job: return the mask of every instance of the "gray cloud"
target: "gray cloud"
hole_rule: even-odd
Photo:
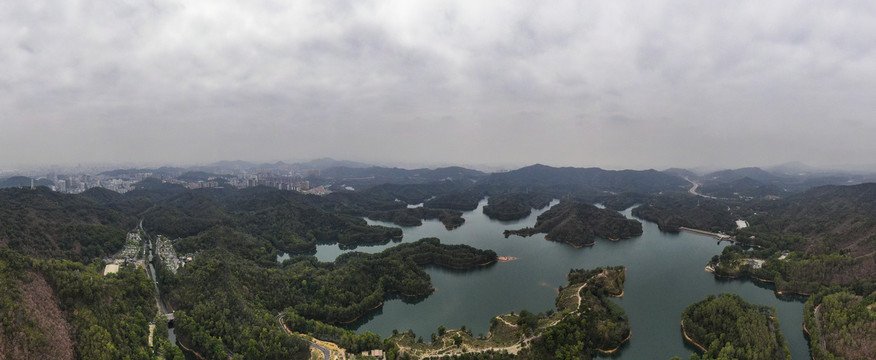
[[[608,167],[725,166],[762,165],[799,160],[816,165],[872,163],[876,83],[876,6],[869,2],[774,2],[766,3],[677,1],[621,2],[341,1],[152,1],[8,2],[0,7],[0,118],[0,166],[29,163],[52,164],[125,161],[189,163],[231,159],[274,160],[326,156],[372,162],[547,164]]]

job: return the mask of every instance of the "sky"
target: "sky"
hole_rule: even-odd
[[[327,157],[381,164],[542,164],[614,168],[721,167],[764,166],[793,161],[824,167],[874,166],[876,148],[876,2],[870,1],[430,1],[275,1],[175,0],[63,1],[0,1],[0,167],[40,164],[126,163],[199,164],[222,160],[270,161]]]

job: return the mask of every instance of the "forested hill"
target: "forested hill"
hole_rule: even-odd
[[[680,178],[654,170],[623,170],[619,171],[596,168],[582,168],[566,167],[558,168],[538,164],[503,173],[495,173],[481,181],[479,185],[490,188],[503,188],[519,192],[528,189],[562,189],[575,192],[613,192],[658,193],[664,191],[686,191],[690,186],[688,182]]]
[[[426,207],[451,209],[465,211],[473,210],[484,196],[503,196],[490,204],[489,215],[494,218],[506,220],[518,219],[527,215],[530,207],[546,204],[544,199],[573,197],[585,199],[589,202],[602,202],[619,194],[638,198],[645,194],[658,194],[664,192],[685,192],[691,186],[685,179],[654,170],[625,170],[619,171],[596,168],[578,168],[568,167],[558,168],[537,164],[508,172],[491,174],[470,187],[439,195],[425,203]]]
[[[27,255],[40,258],[64,258],[79,261],[85,261],[118,251],[123,245],[126,230],[136,226],[136,218],[102,205],[83,196],[59,194],[44,187],[33,189],[10,188],[0,190],[0,244],[7,244],[11,248]]]
[[[642,224],[636,220],[627,219],[616,211],[598,208],[589,204],[570,201],[564,201],[550,209],[538,217],[536,224],[533,228],[526,228],[518,230],[506,230],[505,235],[515,235],[528,236],[538,233],[546,233],[545,239],[553,241],[564,242],[576,247],[593,245],[596,236],[616,240],[634,237],[643,234]]]
[[[748,303],[736,294],[721,294],[718,296],[710,295],[705,299],[687,307],[682,314],[682,327],[685,337],[704,352],[701,357],[691,357],[691,359],[749,359],[753,360],[790,359],[790,349],[780,329],[775,309]]]
[[[751,231],[759,232],[797,233],[807,238],[809,252],[831,252],[843,250],[850,252],[853,257],[876,252],[876,182],[851,186],[822,186],[789,197],[783,201],[763,201],[752,206],[752,215],[748,220],[751,225]]]

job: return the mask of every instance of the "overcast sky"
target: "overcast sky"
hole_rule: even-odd
[[[542,164],[617,168],[728,167],[776,164],[794,160],[816,166],[876,164],[876,6],[873,1],[436,1],[191,1],[12,1],[0,3],[0,166],[121,162],[185,164],[237,159],[267,161],[324,157],[387,164]]]

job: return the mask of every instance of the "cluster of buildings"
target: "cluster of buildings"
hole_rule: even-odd
[[[57,175],[52,173],[44,177],[39,177],[37,186],[50,184],[51,189],[58,192],[72,194],[77,194],[96,187],[100,187],[120,193],[125,193],[134,189],[136,183],[152,177],[165,183],[178,184],[190,189],[215,188],[231,187],[236,188],[245,188],[261,186],[265,186],[282,190],[303,192],[315,194],[326,194],[330,192],[327,188],[313,185],[307,176],[319,176],[320,170],[277,169],[223,170],[216,173],[206,173],[201,171],[199,175],[191,176],[186,174],[192,174],[183,169],[171,168],[162,168],[155,170],[115,170],[102,172],[96,175],[87,174],[69,175]]]
[[[310,182],[299,176],[289,175],[291,176],[280,176],[268,174],[256,174],[256,175],[247,176],[245,184],[241,183],[239,187],[245,187],[266,186],[276,188],[280,190],[299,191],[306,191],[310,189]]]
[[[180,256],[178,256],[173,246],[172,241],[161,235],[157,235],[157,252],[162,262],[168,270],[175,274],[180,267],[184,267],[187,263],[192,261],[194,256],[193,254],[187,254]]]
[[[91,188],[98,187],[102,187],[120,193],[124,193],[133,189],[133,184],[141,180],[127,180],[115,178],[109,178],[99,175],[94,175],[80,174],[80,175],[61,177],[54,175],[49,178],[53,183],[52,190],[63,193],[76,194],[81,193]]]
[[[137,232],[128,232],[125,243],[122,249],[112,257],[103,260],[107,264],[104,270],[104,275],[118,272],[121,266],[138,263],[138,258],[140,254],[141,247],[143,242],[139,233]]]

